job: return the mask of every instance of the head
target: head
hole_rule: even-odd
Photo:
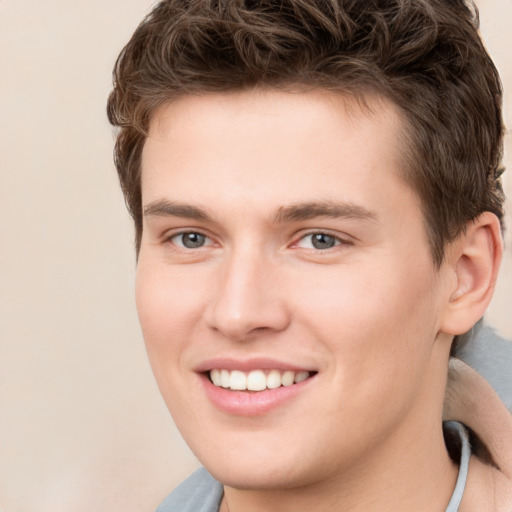
[[[440,432],[442,401],[451,340],[479,319],[489,299],[499,254],[497,218],[502,218],[500,86],[498,76],[478,37],[474,15],[461,1],[353,2],[306,1],[214,2],[162,1],[139,27],[118,60],[108,114],[119,129],[115,156],[125,197],[136,224],[138,253],[137,304],[150,359],[161,391],[183,435],[204,464],[223,482],[240,488],[289,488],[342,473],[356,482],[372,460],[382,460],[381,470],[419,431],[434,444]],[[258,396],[233,391],[243,379],[268,382],[275,369],[282,382],[293,372],[298,382]]]
[[[333,0],[310,2],[305,0],[225,2],[171,0],[160,2],[140,25],[120,55],[114,71],[114,88],[107,104],[110,123],[118,127],[115,160],[126,202],[135,223],[137,253],[142,233],[141,180],[141,156],[153,113],[160,105],[186,95],[242,90],[257,86],[281,89],[319,88],[351,95],[363,101],[367,95],[383,96],[399,108],[403,123],[401,133],[402,177],[420,197],[429,242],[435,264],[441,264],[445,245],[457,237],[469,222],[486,210],[503,219],[503,193],[500,180],[502,149],[501,89],[499,76],[479,37],[477,14],[463,1],[423,0],[403,2],[352,1],[343,3]]]

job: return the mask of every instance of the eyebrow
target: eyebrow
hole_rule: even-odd
[[[170,216],[190,219],[202,221],[209,221],[210,217],[205,210],[188,204],[168,201],[161,199],[153,202],[144,207],[144,217],[168,217]]]
[[[272,222],[278,224],[282,223],[309,220],[321,217],[330,218],[341,218],[376,221],[379,220],[376,212],[352,203],[328,201],[322,201],[320,202],[310,202],[293,204],[280,207],[271,218]],[[176,217],[202,221],[211,221],[210,215],[203,209],[189,204],[170,201],[164,199],[160,199],[153,202],[144,207],[144,217]]]
[[[327,201],[320,202],[312,202],[293,204],[289,206],[280,207],[272,218],[275,223],[279,223],[308,220],[314,219],[319,217],[334,218],[342,218],[364,220],[377,221],[378,219],[376,212],[352,203]]]

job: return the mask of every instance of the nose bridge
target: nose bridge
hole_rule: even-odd
[[[224,262],[219,278],[217,293],[210,307],[209,323],[211,327],[232,339],[242,340],[255,330],[279,331],[285,328],[288,322],[288,317],[285,304],[280,295],[276,280],[277,268],[261,249],[256,248],[253,244],[247,243],[234,248]]]

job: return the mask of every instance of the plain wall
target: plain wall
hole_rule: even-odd
[[[133,296],[135,266],[132,225],[125,209],[112,162],[113,137],[104,112],[115,57],[153,2],[143,0],[0,0],[0,447],[0,508],[5,512],[129,512],[152,511],[170,489],[198,465],[177,432],[153,381],[137,320]],[[480,0],[482,30],[487,44],[501,72],[505,87],[505,115],[508,126],[512,126],[511,0]],[[512,250],[507,248],[502,275],[488,319],[502,334],[512,338]],[[506,162],[511,167],[512,135],[509,130],[506,140],[508,152]],[[508,195],[512,197],[512,175],[505,178]],[[508,224],[512,225],[509,205]]]

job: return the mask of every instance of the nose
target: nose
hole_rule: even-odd
[[[282,289],[278,265],[270,261],[257,251],[241,250],[234,253],[225,261],[218,277],[218,286],[213,300],[207,308],[206,319],[210,328],[220,333],[231,340],[240,341],[246,340],[257,333],[265,333],[278,332],[286,329],[290,321],[290,316]]]

